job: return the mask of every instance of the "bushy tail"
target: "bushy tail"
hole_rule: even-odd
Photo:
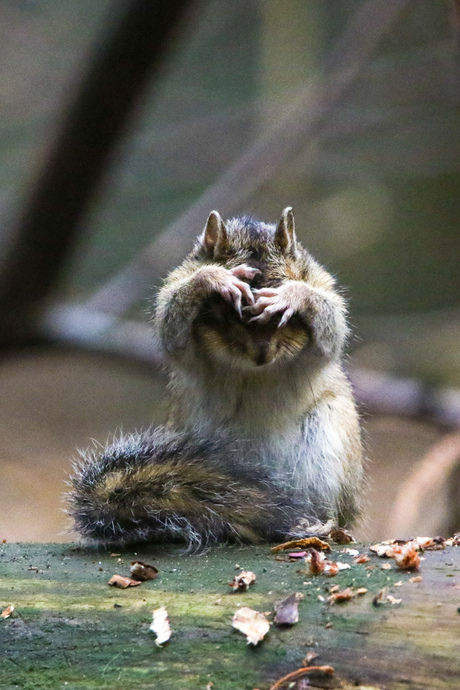
[[[156,429],[120,438],[99,453],[94,449],[82,454],[80,461],[75,464],[74,475],[70,478],[69,513],[73,516],[76,528],[84,538],[102,545],[124,545],[147,541],[162,541],[185,540],[190,549],[201,548],[209,543],[236,540],[255,542],[262,540],[278,538],[286,532],[293,518],[293,508],[276,487],[269,482],[257,468],[243,466],[234,459],[234,446],[227,440],[206,441],[193,434],[175,432],[162,427]]]

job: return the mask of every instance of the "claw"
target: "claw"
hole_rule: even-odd
[[[249,303],[254,305],[255,299],[250,288],[247,283],[244,282],[237,279],[234,283],[240,292],[240,294],[243,294],[248,302]]]
[[[287,308],[282,317],[278,325],[278,328],[286,325],[294,313],[294,309],[292,308]]]
[[[254,288],[253,293],[259,297],[274,297],[279,294],[279,289],[277,288],[261,288],[259,289],[255,289]]]
[[[239,278],[245,278],[251,281],[257,274],[261,272],[259,269],[243,264],[242,264],[230,270],[233,275]]]

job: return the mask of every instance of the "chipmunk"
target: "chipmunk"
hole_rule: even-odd
[[[351,525],[359,511],[363,466],[359,420],[349,382],[342,368],[343,349],[348,333],[345,301],[335,288],[334,280],[297,241],[292,208],[285,209],[277,226],[241,216],[224,222],[217,211],[212,211],[194,247],[181,265],[170,273],[158,295],[153,316],[155,334],[169,369],[170,419],[166,426],[117,439],[99,455],[94,449],[83,455],[71,479],[70,510],[80,534],[98,544],[121,545],[143,541],[186,539],[190,548],[233,539],[254,542],[299,534],[299,525],[330,520],[341,526]]]

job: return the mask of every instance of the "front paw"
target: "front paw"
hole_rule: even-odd
[[[254,305],[255,299],[248,283],[244,282],[241,277],[251,281],[259,270],[242,264],[230,270],[220,266],[206,266],[200,269],[196,277],[197,282],[205,296],[217,293],[227,302],[232,305],[241,317],[242,315],[242,300],[245,299],[248,305]]]
[[[278,327],[285,326],[295,313],[302,313],[305,309],[305,304],[309,296],[309,289],[306,284],[295,281],[291,281],[275,288],[264,288],[257,290],[253,290],[256,300],[254,304],[249,306],[245,309],[246,313],[255,315],[250,320],[250,322],[267,323],[276,315],[280,316]]]

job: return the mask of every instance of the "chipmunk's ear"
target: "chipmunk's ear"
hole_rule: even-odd
[[[294,252],[296,248],[296,244],[295,225],[292,207],[287,207],[283,211],[275,232],[274,243],[283,253]]]
[[[223,252],[228,244],[227,229],[223,220],[217,211],[213,210],[208,217],[206,225],[201,237],[200,238],[208,256],[211,258],[218,254]]]

